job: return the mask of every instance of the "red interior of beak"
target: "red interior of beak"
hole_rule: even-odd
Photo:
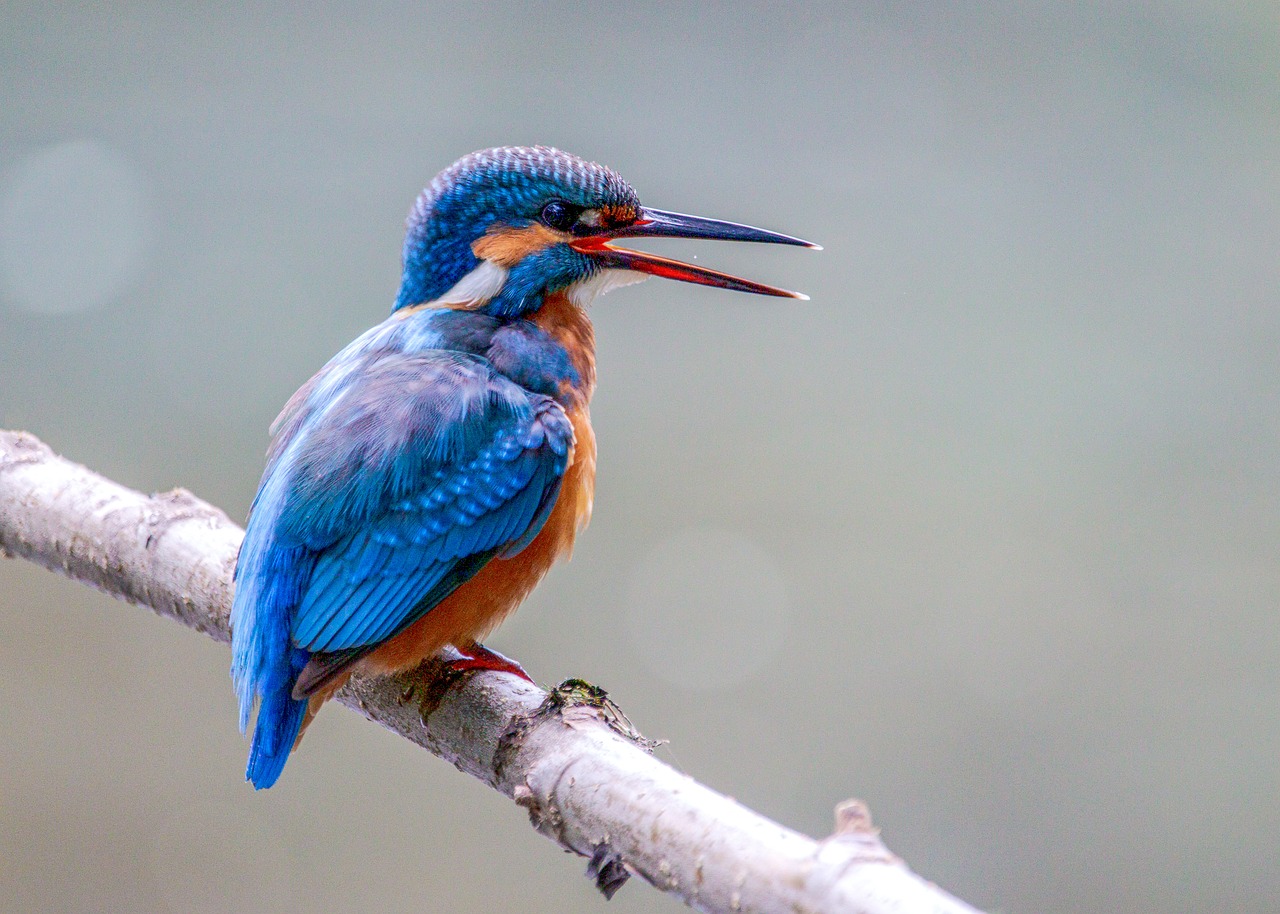
[[[612,246],[613,237],[601,234],[577,238],[569,242],[571,248],[594,259],[604,268],[629,270],[670,279],[732,290],[772,296],[808,300],[806,295],[767,285],[653,254]],[[635,228],[648,224],[650,220],[639,220],[628,227],[628,233],[640,234]]]

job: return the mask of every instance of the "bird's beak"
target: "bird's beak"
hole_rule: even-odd
[[[568,243],[573,249],[594,259],[604,268],[628,270],[693,283],[752,293],[808,300],[808,296],[755,282],[657,255],[611,246],[611,242],[624,237],[669,237],[758,242],[793,245],[816,249],[820,246],[794,237],[735,223],[652,209],[643,208],[639,219],[623,227],[573,239]]]

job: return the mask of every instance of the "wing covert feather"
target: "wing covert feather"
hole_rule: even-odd
[[[573,444],[572,426],[558,402],[525,390],[493,370],[485,360],[454,353],[385,358],[362,373],[312,427],[300,430],[305,436],[290,471],[289,493],[281,519],[282,533],[316,552],[316,562],[291,623],[295,645],[313,652],[332,652],[374,645],[398,633],[433,608],[423,602],[463,563],[472,575],[480,566],[473,557],[516,553],[537,535],[554,504]]]

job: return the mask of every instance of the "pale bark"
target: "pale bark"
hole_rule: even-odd
[[[817,841],[776,824],[657,761],[604,694],[584,683],[567,683],[549,693],[509,675],[496,673],[450,676],[435,662],[412,673],[379,680],[355,680],[340,692],[338,700],[484,781],[528,809],[534,827],[557,843],[589,859],[588,872],[608,895],[633,873],[698,910],[710,912],[971,912],[975,910],[915,875],[885,848],[861,803],[842,803],[834,836]],[[182,490],[147,497],[59,457],[28,433],[0,431],[0,549],[175,619],[220,641],[228,642],[233,566],[242,531],[217,509]]]

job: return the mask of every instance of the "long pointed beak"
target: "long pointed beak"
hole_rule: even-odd
[[[820,246],[794,237],[735,223],[645,208],[636,222],[615,230],[574,239],[568,243],[574,250],[594,258],[602,267],[628,270],[693,283],[758,294],[807,300],[807,295],[762,284],[653,254],[610,246],[614,240],[625,237],[669,237],[757,242],[793,245],[821,250]]]

